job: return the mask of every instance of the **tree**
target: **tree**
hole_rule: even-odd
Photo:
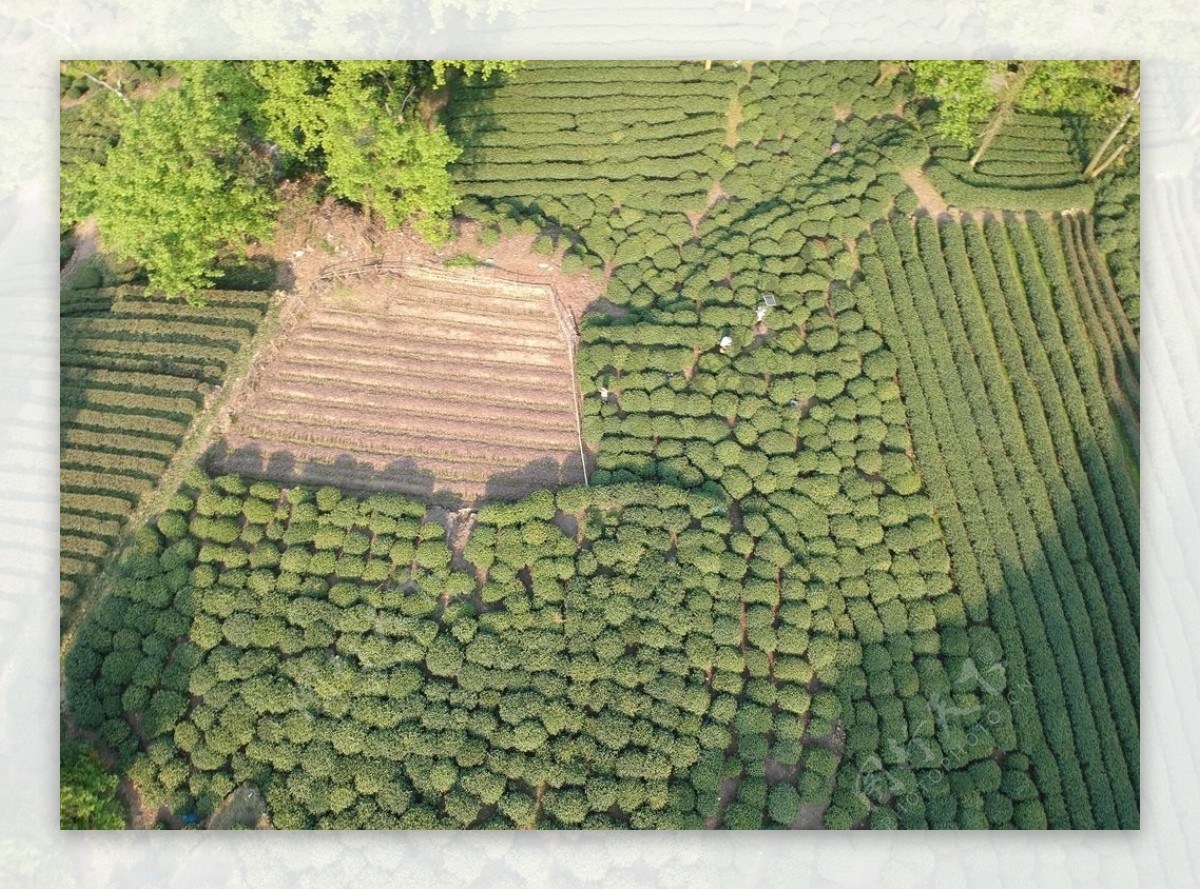
[[[91,84],[107,90],[127,106],[131,104],[124,87],[124,82],[128,73],[125,69],[126,63],[114,60],[104,61],[63,61],[60,65],[60,72],[71,77],[82,78]]]
[[[84,743],[63,741],[60,751],[60,828],[68,830],[104,830],[123,829],[125,825],[124,813],[116,792],[118,781],[117,776],[107,771],[96,752]]]
[[[1021,106],[1029,110],[1053,114],[1066,113],[1085,117],[1110,126],[1108,133],[1085,167],[1084,176],[1090,179],[1097,177],[1131,147],[1138,136],[1140,119],[1140,63],[1135,60],[1051,60],[1040,63],[1037,74],[1031,78],[1021,96]],[[1123,134],[1125,138],[1114,146],[1115,141]]]
[[[939,104],[937,134],[947,140],[969,148],[974,142],[977,122],[989,116],[996,107],[1000,99],[991,79],[999,74],[1001,63],[992,61],[966,60],[927,60],[912,62],[918,94],[933,97]]]
[[[1084,171],[1085,178],[1094,179],[1115,163],[1136,141],[1140,132],[1140,83],[1128,98],[1125,111],[1112,127],[1099,147],[1095,152]],[[1113,148],[1113,144],[1123,132],[1126,137]]]
[[[962,61],[944,61],[931,60],[913,62],[918,94],[932,96],[939,104],[937,131],[939,136],[967,148],[979,144],[969,163],[973,167],[978,164],[1005,122],[1011,116],[1028,82],[1040,63],[1033,61],[1020,62],[1013,71],[1007,62],[966,60]],[[986,118],[987,124],[977,137],[978,122]]]
[[[148,100],[132,101],[122,85],[119,68],[74,62],[76,72],[121,101],[120,138],[104,159],[70,166],[67,187],[70,220],[94,213],[107,247],[145,268],[151,289],[193,301],[220,276],[215,263],[223,251],[267,238],[272,227],[274,159],[279,149],[292,164],[326,176],[332,191],[396,226],[415,216],[417,230],[431,239],[448,234],[448,218],[456,199],[447,167],[461,151],[421,105],[421,97],[453,76],[488,76],[515,68],[511,62],[425,62],[317,61],[271,62],[200,61],[175,63],[183,84]]]
[[[1066,60],[1028,60],[1017,63],[973,61],[913,61],[917,92],[935,98],[939,104],[938,134],[967,148],[978,146],[969,161],[972,168],[980,162],[1007,120],[1017,109],[1046,114],[1069,114],[1112,125],[1112,129],[1083,172],[1088,179],[1099,175],[1130,147],[1137,134],[1136,123],[1140,94],[1140,65],[1135,61]],[[1113,144],[1123,132],[1127,137],[1113,150]],[[978,123],[986,119],[986,126],[976,135]]]
[[[237,82],[237,70],[211,63],[191,69],[180,89],[166,91],[152,101],[139,104],[125,116],[119,144],[110,151],[104,167],[97,173],[94,213],[105,242],[123,258],[138,262],[146,271],[151,289],[197,302],[201,290],[219,277],[215,262],[224,248],[269,236],[274,206],[268,188],[270,166],[255,154],[241,134],[247,107],[243,101],[254,92],[247,84]]]
[[[265,93],[262,107],[268,137],[296,161],[322,169],[335,193],[382,217],[389,226],[398,226],[414,216],[416,230],[426,237],[440,239],[448,234],[448,218],[457,199],[447,168],[461,153],[442,126],[426,121],[419,106],[423,90],[444,81],[452,62],[428,63],[401,61],[264,61],[251,64],[252,74]],[[505,68],[505,63],[464,63],[459,69],[487,75]]]

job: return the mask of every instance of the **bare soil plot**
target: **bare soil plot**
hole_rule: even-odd
[[[584,476],[572,362],[573,317],[548,284],[490,269],[451,270],[405,259],[384,273],[371,268],[368,256],[357,273],[352,260],[344,277],[314,282],[288,329],[260,356],[248,394],[234,410],[224,438],[209,456],[216,470],[366,491],[392,490],[452,506],[519,497],[537,489],[581,482]]]

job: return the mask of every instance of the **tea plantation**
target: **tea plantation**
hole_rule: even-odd
[[[1138,827],[1138,341],[1128,311],[1136,199],[1127,172],[1084,185],[1061,120],[1019,115],[976,171],[930,137],[908,74],[873,63],[531,62],[504,78],[458,86],[445,113],[463,152],[453,169],[464,213],[484,223],[483,240],[524,230],[546,256],[565,247],[562,268],[608,279],[604,298],[581,318],[576,364],[584,437],[596,460],[590,483],[471,510],[460,538],[441,511],[406,497],[193,471],[161,514],[131,536],[112,585],[81,626],[63,664],[73,721],[113,753],[148,805],[201,821],[239,785],[261,789],[275,828],[1134,828]],[[956,213],[935,220],[900,174],[921,167]],[[133,385],[161,368],[121,367]],[[150,437],[168,453],[176,429]],[[81,387],[101,371],[79,369]]]
[[[212,291],[204,308],[169,305],[137,288],[64,291],[60,308],[60,526],[62,619],[65,626],[73,616],[83,587],[105,561],[124,528],[126,516],[157,483],[214,388],[221,385],[230,362],[250,340],[266,310],[270,294],[244,291]]]

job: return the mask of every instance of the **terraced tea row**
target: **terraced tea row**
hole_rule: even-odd
[[[64,292],[61,306],[60,447],[62,620],[69,622],[82,585],[102,565],[122,531],[126,519],[147,492],[154,488],[213,388],[221,383],[231,360],[248,343],[268,306],[267,294],[211,291],[204,309],[168,303],[131,287],[115,290]]]
[[[1072,285],[1079,298],[1079,306],[1090,338],[1094,344],[1099,368],[1114,414],[1121,424],[1125,440],[1135,458],[1139,455],[1140,363],[1140,348],[1138,340],[1111,279],[1103,257],[1094,239],[1091,215],[1071,215],[1059,219],[1059,232]]]
[[[1039,216],[1024,221],[948,224],[894,222],[877,227],[862,262],[885,335],[898,352],[900,381],[908,404],[917,456],[943,520],[957,581],[962,590],[984,592],[1005,652],[1010,681],[1030,684],[1037,707],[1014,707],[1020,750],[1031,756],[1050,826],[1138,825],[1138,554],[1137,495],[1117,424],[1104,397],[1096,349],[1088,343],[1080,306],[1090,299],[1073,287],[1064,262],[1063,243]]]
[[[997,208],[1011,210],[1063,210],[1091,208],[1095,198],[1094,188],[1083,180],[1079,148],[1059,117],[1025,113],[1017,114],[1002,127],[983,159],[973,169],[968,162],[970,151],[935,135],[936,112],[931,108],[923,113],[923,126],[933,150],[933,159],[925,173],[951,205],[963,208]]]

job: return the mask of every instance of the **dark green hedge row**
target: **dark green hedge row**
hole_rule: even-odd
[[[1026,188],[1017,188],[1007,184],[997,186],[974,184],[964,180],[964,170],[948,161],[934,161],[926,169],[926,175],[939,190],[950,205],[966,209],[984,209],[1050,211],[1082,210],[1091,209],[1095,199],[1094,188],[1086,184],[1047,187],[1039,183]]]
[[[1083,475],[1070,427],[1056,397],[1057,383],[1034,390],[1025,373],[1012,369],[1021,367],[1020,343],[1024,343],[1027,355],[1036,355],[1045,332],[1016,333],[1007,317],[1005,298],[1022,292],[1022,283],[1010,279],[1002,288],[991,263],[991,250],[980,255],[981,240],[973,236],[964,243],[957,227],[946,226],[939,235],[932,221],[921,222],[920,242],[905,230],[879,229],[876,239],[887,273],[871,259],[868,267],[876,290],[897,297],[911,292],[919,298],[906,325],[910,343],[919,343],[934,334],[941,339],[957,331],[961,342],[953,346],[953,335],[940,347],[917,358],[905,389],[916,415],[918,449],[941,451],[946,456],[944,464],[932,455],[921,458],[923,465],[945,466],[947,474],[938,478],[936,497],[948,499],[948,505],[962,510],[965,523],[950,541],[954,559],[996,578],[990,560],[997,557],[1015,604],[1031,594],[1043,604],[1043,620],[1049,619],[1066,642],[1052,648],[1061,663],[1059,649],[1072,650],[1090,665],[1086,670],[1043,664],[1045,657],[1030,640],[1022,643],[1019,638],[1040,626],[1028,620],[1038,612],[1015,611],[1022,619],[1015,623],[1006,599],[992,595],[990,601],[1010,658],[1022,649],[1029,657],[1034,690],[1038,700],[1059,695],[1060,706],[1047,706],[1046,715],[1063,705],[1075,712],[1071,729],[1047,717],[1045,725],[1051,748],[1057,751],[1068,801],[1089,799],[1101,824],[1136,824],[1136,691],[1136,631],[1129,623],[1129,605],[1119,593],[1114,603],[1112,587],[1119,589],[1104,532],[1086,482],[1069,484],[1057,470],[1060,459],[1066,471]],[[1018,712],[1018,726],[1024,726],[1026,748],[1033,756],[1052,801],[1058,781],[1037,738],[1040,733],[1029,713]],[[1094,788],[1090,772],[1087,781],[1090,793],[1083,792],[1083,777],[1078,768],[1068,769],[1075,757],[1098,765],[1104,786]],[[974,458],[952,454],[955,443],[972,443],[977,435],[985,456]],[[987,500],[1006,496],[1015,489],[1023,489],[1029,501],[1020,507],[1016,502],[987,507]],[[966,392],[929,414],[929,406],[966,384],[980,389],[976,395]],[[1047,474],[1043,481],[1020,470],[1004,469],[1010,459],[1015,467],[1038,466]],[[1040,516],[1034,525],[1005,527],[1009,517]],[[1013,419],[997,423],[990,419],[990,412],[1006,405]],[[1069,594],[1064,601],[1074,618],[1054,618],[1062,592]],[[928,436],[925,418],[937,418],[932,428],[943,427],[936,441]],[[995,343],[984,344],[981,339],[988,330],[996,330],[1001,353]],[[969,466],[972,479],[956,477],[954,467]],[[945,328],[920,324],[916,319],[942,319]],[[1058,678],[1079,690],[1062,696]],[[1056,806],[1051,811],[1051,825],[1067,816]],[[1008,566],[1026,566],[1031,584]],[[937,399],[927,404],[912,397],[917,391]],[[902,260],[892,231],[899,233],[906,259]],[[951,420],[970,405],[975,416]],[[954,285],[940,258],[946,250]],[[1041,376],[1053,380],[1049,365],[1042,365]],[[974,354],[983,362],[978,369],[966,357]],[[1132,670],[1133,685],[1128,687],[1122,674]],[[1049,572],[1040,568],[1040,559],[1054,566]],[[1010,392],[1003,383],[1007,375],[1015,388]],[[1096,721],[1092,736],[1080,735]],[[976,512],[976,497],[985,506],[982,513]],[[935,303],[935,291],[949,296]],[[1009,307],[1019,306],[1021,298],[1013,297]],[[891,270],[905,270],[899,281]],[[1063,753],[1075,746],[1071,761]],[[1062,538],[1045,530],[1057,527]],[[876,303],[881,314],[887,302]],[[996,360],[1005,355],[1004,369]],[[1103,582],[1096,574],[1110,573]],[[1060,594],[1050,591],[1056,581]],[[1008,252],[999,255],[1007,265]],[[965,247],[973,247],[970,261]],[[1080,817],[1072,804],[1073,819]],[[985,308],[991,319],[982,319]],[[1003,452],[994,446],[1003,441]],[[991,472],[978,472],[991,465]]]
[[[64,383],[60,391],[60,404],[65,408],[89,408],[123,414],[142,414],[167,418],[186,423],[203,400],[199,392],[182,395],[160,395],[84,386],[74,386]]]
[[[63,448],[60,452],[60,464],[62,468],[116,473],[136,479],[141,479],[151,482],[156,481],[165,468],[167,461],[162,458],[148,457],[118,453],[71,448]]]
[[[1094,341],[1097,360],[1115,414],[1118,419],[1127,445],[1136,458],[1140,453],[1138,415],[1140,404],[1140,356],[1136,335],[1125,314],[1094,241],[1089,241],[1090,232],[1082,219],[1072,216],[1058,220],[1059,237],[1062,243],[1073,289],[1079,296],[1079,305],[1087,326],[1088,336]]]
[[[1078,170],[1072,162],[1059,159],[1036,160],[1032,158],[1007,160],[993,157],[990,152],[975,168],[975,172],[982,178],[995,178],[1006,184],[1011,183],[1016,187],[1034,183],[1052,185],[1060,183],[1073,183],[1079,180]]]
[[[683,157],[671,158],[649,158],[643,157],[604,170],[606,177],[616,181],[625,181],[637,178],[673,180],[689,174],[703,174],[712,172],[713,164],[708,157],[689,154]],[[462,172],[463,183],[482,182],[503,182],[509,179],[521,179],[526,171],[526,165],[481,162],[473,164]],[[565,163],[550,161],[537,167],[538,176],[547,180],[562,180],[573,181],[596,178],[597,171],[592,168],[590,163],[581,160],[577,163]]]
[[[555,121],[565,132],[604,133],[609,138],[624,125],[649,133],[656,127],[686,121],[694,117],[723,116],[728,107],[729,95],[690,97],[686,103],[664,102],[660,96],[635,97],[626,95],[593,97],[583,100],[562,99],[550,100],[534,100],[518,97],[473,97],[469,93],[454,100],[450,125],[452,131],[465,135],[496,130],[518,133]]]
[[[689,62],[646,60],[632,60],[608,61],[598,60],[583,62],[562,61],[546,62],[530,61],[509,77],[510,80],[524,84],[577,82],[590,83],[614,82],[624,84],[635,78],[646,78],[658,82],[709,82],[743,78],[744,74],[739,67],[717,63],[707,70],[702,62]]]
[[[1094,231],[1094,238],[1105,256],[1117,292],[1135,332],[1139,330],[1140,316],[1140,149],[1134,148],[1123,162],[1113,167],[1101,177],[1098,187],[1098,197],[1094,222],[1090,219],[1086,222]]]
[[[634,123],[627,114],[622,116],[619,129],[614,133],[556,127],[555,146],[547,147],[543,136],[523,128],[488,132],[486,148],[480,149],[478,153],[489,160],[515,161],[517,151],[524,152],[523,159],[527,164],[531,148],[546,153],[565,148],[588,150],[640,147],[649,157],[660,151],[660,146],[671,148],[680,140],[691,137],[698,137],[698,151],[711,144],[711,134],[719,130],[724,133],[724,122],[719,116],[706,114],[650,125]],[[588,119],[591,124],[600,115],[594,115]]]
[[[596,165],[604,169],[612,165],[640,162],[644,159],[675,159],[681,161],[679,172],[687,172],[687,166],[681,160],[700,155],[711,145],[714,127],[709,124],[700,126],[692,125],[679,134],[665,133],[651,140],[610,140],[559,144],[553,151],[543,149],[543,164],[557,165],[580,164]],[[523,136],[522,140],[508,140],[488,148],[485,160],[471,163],[464,173],[464,181],[471,181],[465,177],[474,175],[474,169],[482,163],[485,170],[504,169],[503,165],[528,165],[530,146],[536,144],[537,140]],[[712,162],[706,158],[706,168]],[[490,178],[481,174],[480,179]]]
[[[128,435],[153,441],[156,448],[159,442],[177,444],[187,427],[187,423],[176,419],[130,414],[118,414],[106,411],[68,406],[60,409],[60,428],[63,434],[72,429],[86,430],[96,435],[105,436],[110,433]]]
[[[60,370],[60,383],[65,387],[107,389],[150,395],[169,394],[177,398],[191,398],[199,401],[203,400],[203,386],[198,380],[182,379],[177,375],[98,369],[67,365]]]
[[[229,362],[237,349],[226,345],[202,345],[184,341],[157,340],[145,339],[132,341],[115,332],[110,337],[83,335],[70,329],[68,323],[74,320],[66,319],[63,325],[60,337],[60,349],[72,365],[96,368],[126,369],[162,373],[171,373],[177,370],[187,370],[203,382],[213,384],[219,383]],[[131,358],[130,342],[137,342],[136,357]]]
[[[169,319],[113,318],[103,316],[62,320],[61,328],[62,337],[67,340],[82,339],[106,339],[129,343],[170,343],[185,342],[193,346],[234,352],[250,338],[245,328],[220,325],[199,324],[181,321],[175,322]]]
[[[497,95],[512,99],[522,99],[533,102],[580,101],[600,97],[644,97],[673,100],[686,100],[729,97],[733,79],[720,76],[708,79],[698,79],[687,82],[675,82],[662,76],[663,69],[650,69],[642,72],[632,71],[629,77],[614,81],[562,81],[546,80],[539,83],[525,82],[518,76],[501,85],[494,86],[482,85],[471,87],[467,92],[476,99]]]

